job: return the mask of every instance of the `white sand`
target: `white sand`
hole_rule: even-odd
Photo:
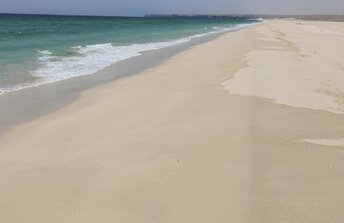
[[[238,94],[262,97],[273,100],[274,102],[291,106],[327,111],[340,114],[344,112],[344,23],[321,23],[292,21],[276,21],[257,28],[261,40],[258,45],[257,49],[246,54],[247,67],[237,72],[233,78],[228,80],[224,84],[226,90],[233,94]]]
[[[336,148],[306,143],[298,143],[303,139],[343,139],[344,124],[342,100],[343,78],[339,68],[342,64],[343,36],[339,37],[341,23],[303,22],[304,26],[288,21],[274,21],[263,25],[227,34],[218,39],[183,52],[163,63],[140,74],[82,92],[80,98],[59,111],[14,128],[0,138],[0,223],[238,223],[310,223],[321,222],[342,223],[344,218],[344,153]],[[229,94],[221,85],[226,79],[226,89],[237,94]],[[264,98],[274,99],[278,104]]]
[[[304,142],[316,144],[326,146],[330,146],[343,147],[344,149],[344,138],[340,139],[303,139],[302,141]]]

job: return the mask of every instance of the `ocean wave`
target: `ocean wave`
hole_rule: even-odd
[[[36,81],[32,83],[24,83],[5,88],[0,88],[0,94],[4,93],[55,82],[86,75],[90,75],[95,73],[118,62],[141,55],[143,52],[165,48],[174,46],[191,41],[193,39],[198,38],[212,34],[220,33],[238,29],[253,25],[254,24],[241,24],[234,26],[225,28],[213,27],[208,32],[174,40],[173,41],[141,44],[135,44],[124,46],[117,46],[110,43],[98,44],[72,47],[68,50],[75,52],[70,56],[65,56],[55,55],[52,51],[46,50],[38,50],[39,56],[37,60],[39,67],[35,70],[31,71],[31,75],[36,78]]]
[[[253,19],[249,19],[247,20],[260,22],[265,22],[266,20],[262,18],[251,18]]]

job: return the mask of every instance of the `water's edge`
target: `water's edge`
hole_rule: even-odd
[[[16,126],[55,112],[71,103],[79,98],[80,92],[100,85],[133,75],[140,73],[145,70],[158,65],[175,55],[192,47],[210,41],[214,40],[218,37],[237,30],[213,34],[193,39],[191,41],[178,45],[151,51],[143,52],[141,55],[124,60],[110,66],[94,74],[52,83],[31,88],[24,89],[0,95],[0,136]]]

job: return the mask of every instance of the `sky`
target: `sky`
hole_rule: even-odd
[[[61,14],[84,15],[128,16],[141,16],[147,14],[203,14],[337,14],[344,15],[344,0],[0,0],[0,13],[19,13],[42,14]]]

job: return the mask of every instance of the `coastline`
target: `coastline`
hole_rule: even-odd
[[[81,92],[77,99],[56,111],[15,127],[0,137],[0,175],[3,181],[0,185],[0,216],[8,223],[26,222],[30,223],[51,222],[121,222],[125,223],[150,222],[177,222],[200,223],[218,222],[257,223],[332,221],[340,223],[344,217],[344,183],[342,179],[344,167],[343,145],[344,119],[340,112],[343,105],[338,99],[335,108],[330,107],[333,98],[343,98],[342,89],[335,89],[340,80],[342,51],[333,50],[333,56],[319,62],[318,56],[327,56],[327,41],[342,38],[341,27],[332,23],[276,20],[262,25],[225,34],[213,40],[194,46],[163,60],[156,66],[151,66],[138,74],[96,86]],[[308,107],[307,100],[314,97],[313,86],[335,90],[335,94],[329,94],[316,104]],[[308,83],[303,83],[313,72],[325,68],[330,75],[331,81],[325,82],[317,75]],[[285,82],[284,72],[295,75],[292,83]],[[292,93],[298,94],[297,100],[284,100],[294,98]],[[263,57],[260,53],[268,53],[274,56]],[[298,66],[288,65],[295,60]],[[111,67],[107,72],[114,72],[115,67]],[[319,54],[309,51],[309,46]],[[275,85],[281,80],[285,85]],[[283,95],[277,89],[285,89]]]
[[[150,51],[144,51],[141,55],[118,62],[91,75],[80,76],[73,78],[56,82],[10,92],[0,95],[0,136],[14,127],[57,111],[78,99],[81,92],[91,88],[133,75],[139,74],[145,70],[158,65],[177,54],[193,47],[213,40],[227,33],[234,32],[244,28],[239,28],[238,30],[228,31],[221,33],[217,33],[195,38],[188,42],[173,46]]]

